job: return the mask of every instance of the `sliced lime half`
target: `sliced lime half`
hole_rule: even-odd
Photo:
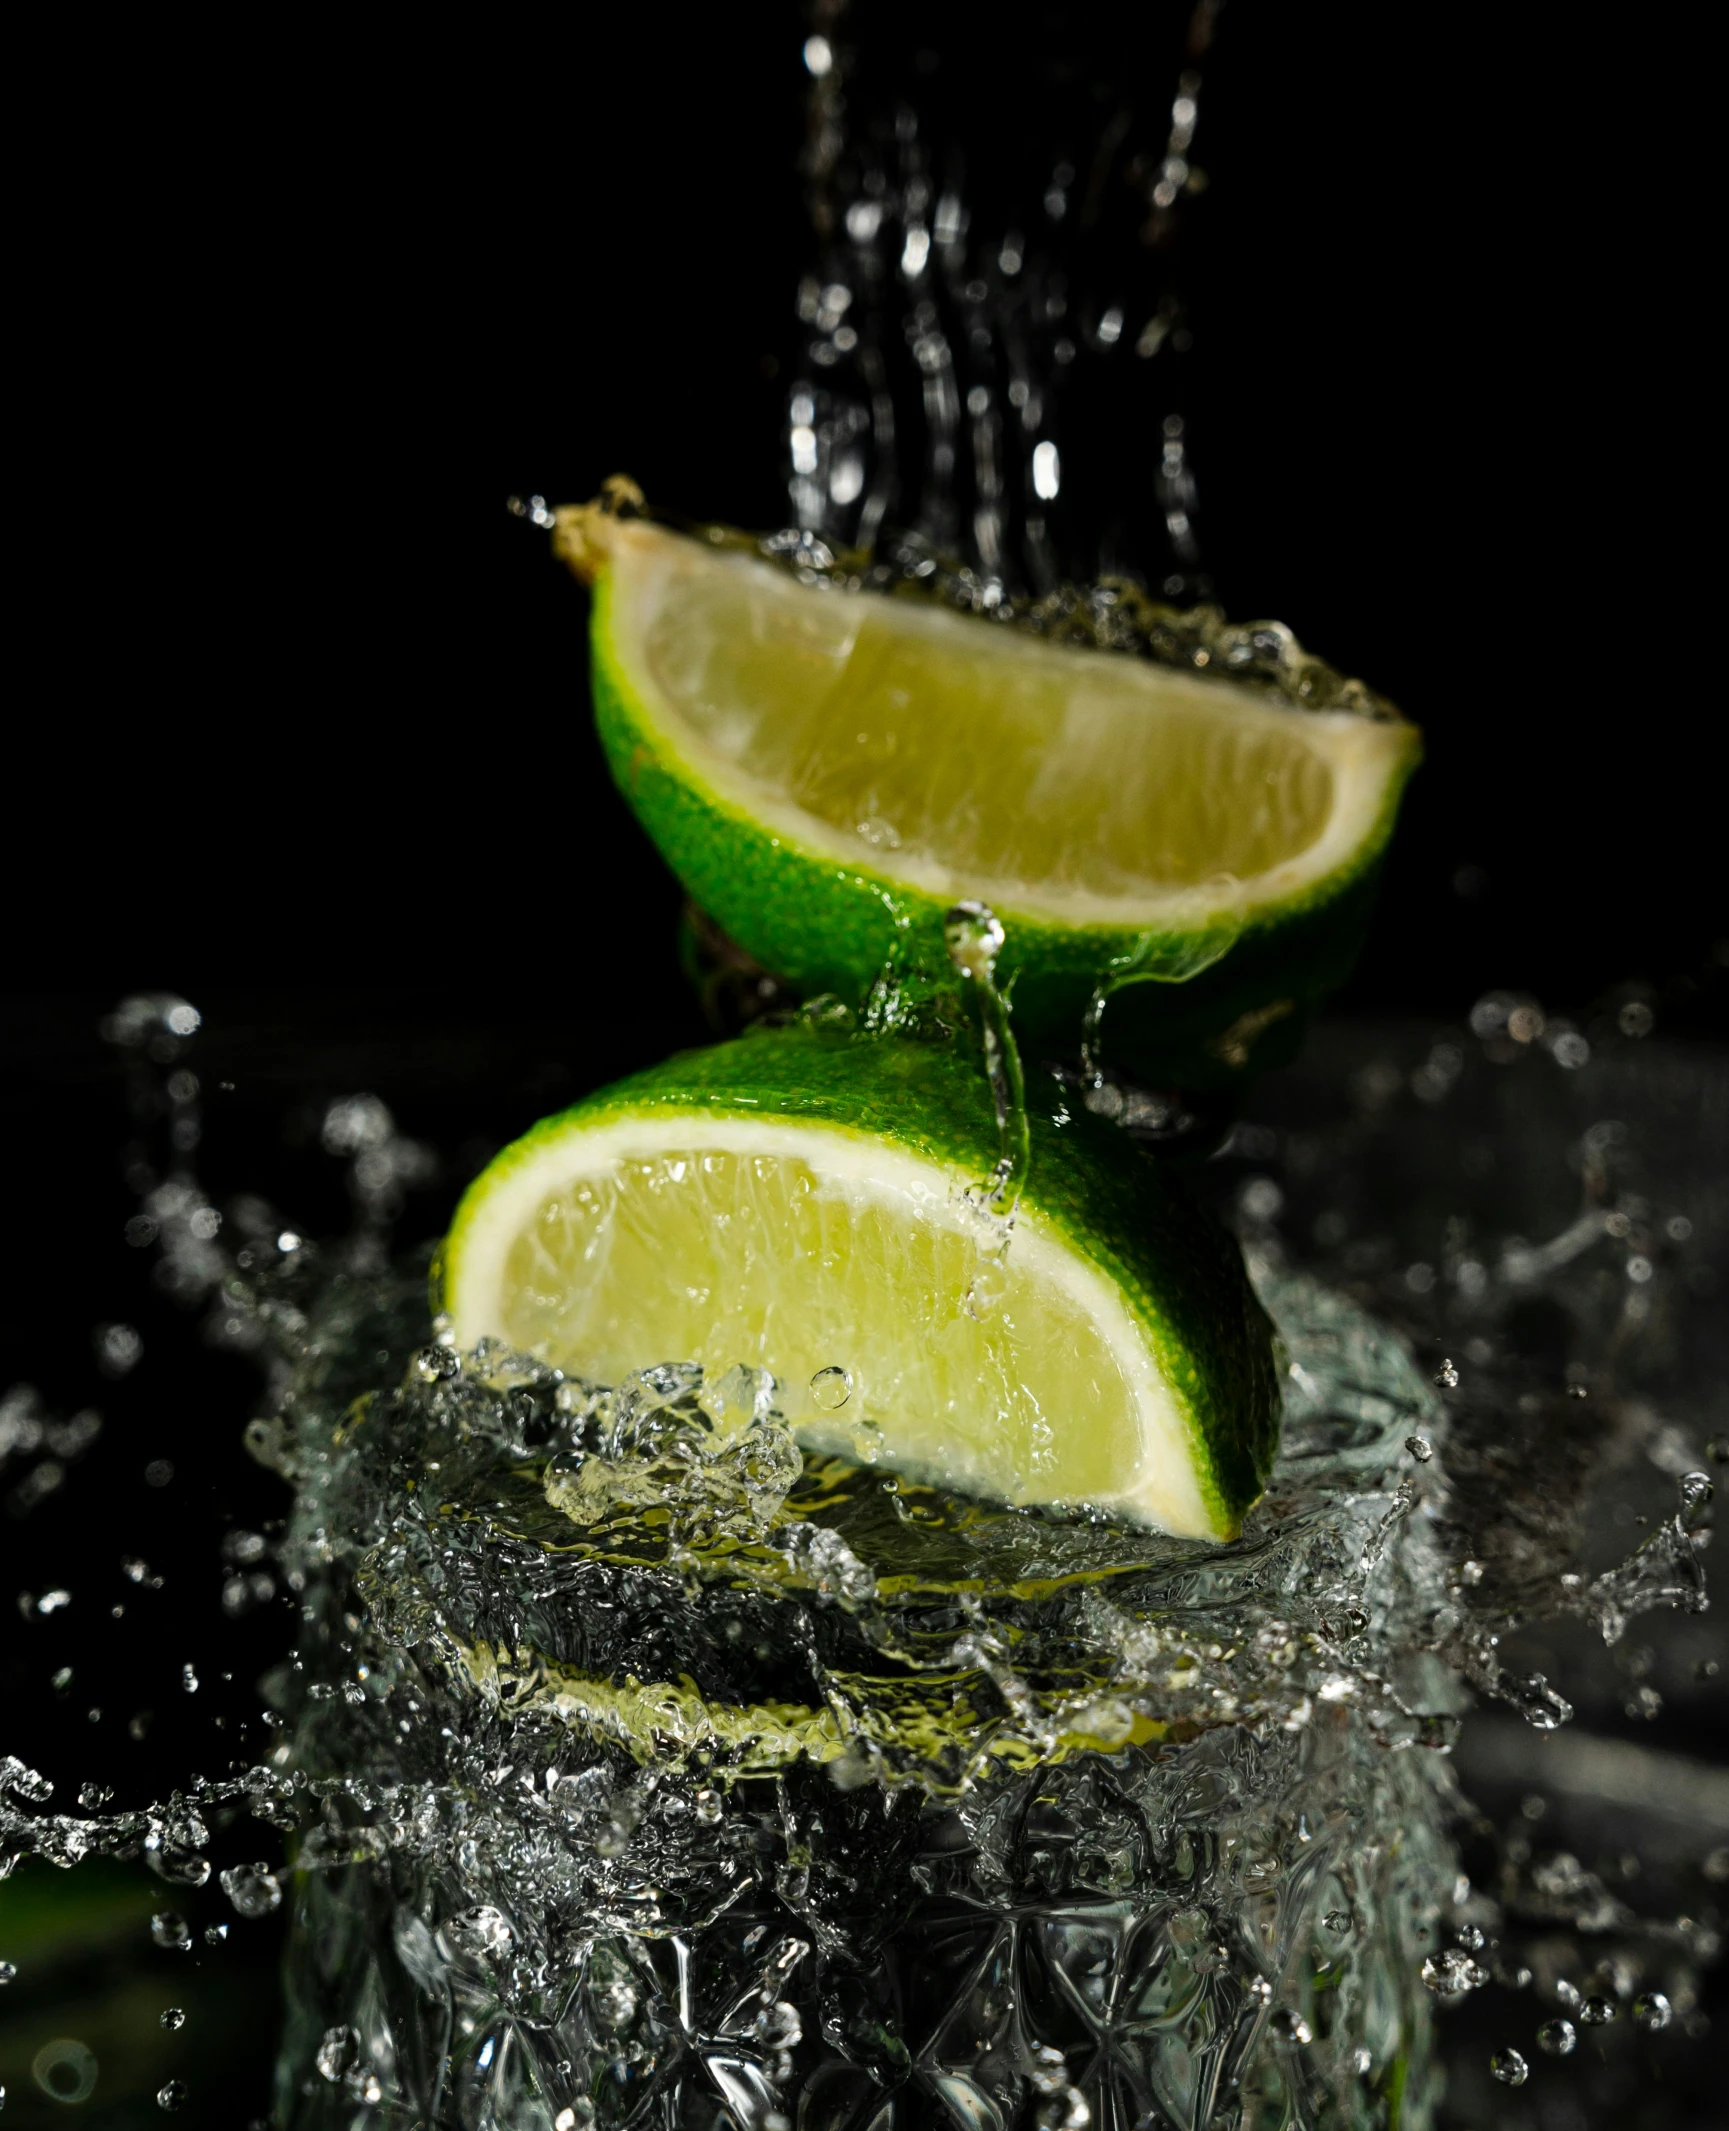
[[[802,1023],[678,1057],[544,1122],[500,1156],[465,1195],[443,1254],[443,1298],[465,1347],[487,1334],[593,1380],[610,1381],[662,1361],[693,1361],[718,1374],[741,1362],[775,1372],[787,1413],[807,1442],[1014,1504],[1080,1506],[1190,1536],[1229,1537],[1261,1488],[1274,1446],[1276,1395],[1269,1324],[1250,1290],[1236,1246],[1151,1160],[1069,1103],[1056,1082],[1030,1075],[1032,1167],[1010,1227],[980,1202],[999,1144],[988,1090],[964,1045],[836,1037]]]

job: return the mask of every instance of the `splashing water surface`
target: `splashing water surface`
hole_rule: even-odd
[[[1434,1199],[1407,1170],[1443,1159],[1438,1108],[1467,1143],[1515,1148],[1482,1103],[1589,1086],[1551,1045],[1520,1045],[1491,1001],[1478,1032],[1432,1042],[1408,1072],[1357,1052],[1290,1083],[1300,1103],[1329,1088],[1337,1117],[1240,1126],[1217,1162],[1286,1348],[1286,1424],[1275,1479],[1240,1541],[1220,1548],[989,1508],[843,1459],[800,1457],[769,1374],[656,1365],[611,1388],[568,1379],[497,1347],[461,1355],[427,1313],[424,1258],[390,1259],[380,1223],[417,1160],[375,1097],[331,1104],[321,1137],[348,1164],[363,1220],[345,1246],[211,1225],[188,1159],[148,1199],[169,1284],[212,1297],[224,1337],[264,1362],[271,1392],[251,1445],[296,1491],[284,1539],[231,1548],[231,1584],[277,1575],[302,1595],[299,1650],[266,1684],[281,1742],[263,1762],[145,1809],[56,1811],[45,1781],[9,1758],[0,1827],[11,1857],[143,1853],[157,1877],[193,1896],[208,1879],[213,1820],[243,1808],[290,1851],[220,1874],[232,1913],[295,1909],[281,2108],[289,2123],[469,2121],[484,2099],[499,2123],[628,2122],[654,2100],[682,2122],[845,2124],[890,2104],[909,2123],[957,2107],[985,2119],[1293,2122],[1421,2122],[1434,2101],[1434,2012],[1510,1988],[1525,1966],[1576,2028],[1586,2003],[1647,2008],[1599,2026],[1620,2047],[1665,2029],[1653,2006],[1695,2003],[1708,1926],[1643,1918],[1581,1861],[1505,1840],[1487,1862],[1452,1769],[1471,1690],[1509,1705],[1533,1740],[1568,1720],[1563,1688],[1504,1654],[1521,1620],[1590,1621],[1613,1643],[1653,1603],[1697,1607],[1710,1486],[1632,1386],[1686,1292],[1649,1237],[1700,1239],[1702,1223],[1621,1185],[1644,1155],[1632,1127],[1591,1124],[1567,1142],[1585,1202],[1545,1243],[1495,1237],[1457,1212],[1434,1262],[1407,1258],[1362,1195],[1395,1188],[1407,1222]],[[1639,1443],[1673,1503],[1629,1556],[1584,1564],[1592,1475]],[[1566,1310],[1574,1353],[1533,1365],[1514,1335],[1535,1302]],[[1388,1315],[1424,1342],[1423,1306],[1441,1311],[1446,1348],[1419,1369]],[[1330,1238],[1328,1281],[1290,1262],[1301,1229]],[[158,1943],[192,1944],[192,1927],[164,1910]],[[1600,1038],[1595,1073],[1625,1070]]]

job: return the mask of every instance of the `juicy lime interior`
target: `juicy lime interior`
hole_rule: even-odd
[[[871,1150],[872,1171],[839,1177],[792,1152],[749,1152],[704,1142],[698,1127],[687,1143],[627,1154],[578,1174],[523,1210],[504,1254],[496,1302],[498,1329],[515,1345],[604,1382],[658,1359],[694,1360],[717,1372],[741,1361],[772,1368],[789,1388],[789,1414],[811,1440],[1016,1501],[1108,1501],[1136,1481],[1145,1465],[1145,1367],[1138,1337],[1103,1281],[1057,1246],[1019,1230],[1006,1254],[996,1254],[992,1230],[944,1190],[936,1174]]]
[[[851,838],[972,877],[1021,883],[1049,894],[1112,898],[1195,886],[1224,874],[1245,881],[1302,854],[1324,835],[1334,803],[1334,773],[1301,714],[1266,704],[1242,688],[1135,661],[1069,650],[912,602],[809,591],[762,566],[693,555],[676,588],[665,587],[644,630],[648,670],[667,702],[731,769]]]

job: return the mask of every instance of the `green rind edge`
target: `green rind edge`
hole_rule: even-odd
[[[699,781],[647,714],[614,645],[612,573],[605,572],[594,585],[591,624],[592,690],[598,732],[613,779],[653,842],[696,902],[747,952],[808,996],[830,991],[855,1004],[898,949],[941,965],[943,903],[868,867],[841,863],[778,833]],[[1379,813],[1350,861],[1286,901],[1260,907],[1224,958],[1186,983],[1136,983],[1111,1000],[1105,1023],[1106,1056],[1154,1083],[1195,1087],[1231,1083],[1292,1053],[1307,1011],[1344,980],[1361,947],[1405,783],[1421,758],[1417,728],[1401,726],[1409,741],[1388,776]],[[999,907],[1008,935],[997,975],[1012,991],[1014,1017],[1026,1040],[1057,1055],[1075,1050],[1083,1013],[1099,978],[1148,940],[1142,928],[1063,926]]]
[[[1221,1538],[1232,1537],[1263,1488],[1276,1447],[1280,1404],[1270,1321],[1252,1291],[1235,1241],[1168,1171],[1112,1129],[1070,1105],[1061,1085],[1036,1068],[1026,1074],[1032,1162],[1021,1203],[1112,1282],[1146,1336],[1187,1423],[1197,1480]],[[501,1153],[464,1195],[441,1256],[446,1282],[461,1260],[465,1230],[495,1185],[547,1144],[624,1114],[669,1111],[709,1118],[788,1118],[887,1141],[967,1178],[986,1179],[999,1153],[991,1095],[971,1044],[849,1037],[799,1024],[755,1030],[725,1045],[678,1054],[543,1121]]]

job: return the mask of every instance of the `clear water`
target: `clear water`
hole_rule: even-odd
[[[299,1652],[264,1685],[282,1741],[263,1764],[131,1813],[105,1812],[99,1783],[69,1812],[17,1759],[5,1762],[0,1827],[8,1855],[142,1854],[181,1905],[210,1877],[211,1828],[234,1807],[253,1814],[267,1862],[221,1875],[237,1917],[294,1910],[284,2121],[497,2122],[752,2122],[1365,2122],[1428,2120],[1445,2034],[1535,1976],[1454,2082],[1515,2051],[1533,2085],[1569,2076],[1581,2050],[1669,2047],[1695,2013],[1710,1914],[1645,1917],[1589,1863],[1534,1842],[1522,1806],[1490,1847],[1453,1774],[1487,1697],[1519,1737],[1556,1736],[1574,1683],[1508,1654],[1524,1623],[1582,1621],[1621,1652],[1627,1623],[1656,1604],[1698,1608],[1710,1503],[1675,1387],[1714,1205],[1667,1206],[1652,1186],[1679,1166],[1658,1128],[1594,1116],[1600,1089],[1628,1113],[1632,1045],[1553,1026],[1522,1044],[1493,1000],[1475,1030],[1429,1043],[1409,1066],[1349,1048],[1286,1089],[1329,1113],[1241,1127],[1221,1156],[1257,1279],[1287,1341],[1287,1429],[1274,1483],[1240,1542],[1222,1549],[993,1509],[844,1462],[800,1459],[766,1377],[658,1368],[611,1389],[568,1382],[500,1350],[458,1356],[427,1316],[423,1262],[391,1260],[381,1223],[416,1156],[375,1097],[332,1104],[323,1139],[347,1163],[362,1217],[354,1238],[321,1249],[280,1228],[212,1237],[191,1166],[151,1197],[169,1276],[213,1296],[225,1338],[264,1362],[271,1393],[251,1443],[297,1490],[290,1532],[233,1568],[285,1578],[303,1600]],[[1631,1552],[1592,1530],[1608,1470],[1634,1459],[1667,1496]],[[1490,1198],[1556,1208],[1537,1240],[1493,1232],[1456,1173],[1501,1164]],[[1565,1312],[1567,1349],[1530,1350],[1532,1306]],[[1565,2059],[1535,2039],[1555,2019],[1587,2038]],[[1105,1082],[1093,1094],[1135,1125],[1132,1095]]]
[[[365,2091],[394,2123],[490,2103],[499,2122],[537,2124],[591,2096],[601,2123],[627,2123],[649,2105],[675,2123],[890,2120],[1032,2122],[1040,2114],[1205,2122],[1215,2101],[1241,2101],[1247,2121],[1376,2121],[1390,2090],[1427,2091],[1431,1997],[1419,1977],[1453,1873],[1444,1829],[1458,1689],[1429,1657],[1446,1582],[1406,1440],[1441,1417],[1402,1349],[1358,1310],[1300,1277],[1268,1276],[1294,1369],[1285,1449],[1274,1486],[1240,1543],[1224,1550],[988,1509],[840,1461],[802,1462],[761,1381],[661,1368],[607,1392],[573,1386],[514,1356],[430,1347],[419,1280],[385,1274],[327,1290],[307,1329],[319,1360],[290,1390],[274,1455],[301,1488],[288,1554],[318,1600],[297,1686],[293,1761],[325,1795],[297,1937],[284,2098],[292,2121],[333,2122]],[[330,2029],[362,2037],[340,2082],[305,2075]],[[392,1376],[360,1394],[343,1360],[384,1350]]]

